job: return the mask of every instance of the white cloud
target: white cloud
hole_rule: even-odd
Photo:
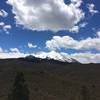
[[[92,3],[93,4],[88,4],[88,8],[90,13],[93,15],[99,12],[98,11],[98,10],[95,9],[95,5]]]
[[[10,25],[8,25],[3,22],[0,22],[0,30],[4,30],[3,31],[7,33],[5,34],[9,34],[9,30],[13,27]]]
[[[0,27],[2,27],[6,24],[4,22],[0,22]]]
[[[78,33],[80,28],[79,26],[75,26],[73,27],[68,31],[75,33]]]
[[[5,10],[1,9],[0,12],[0,16],[3,17],[7,17],[8,15],[8,14]]]
[[[6,25],[5,24],[4,29],[11,29],[11,25]]]
[[[11,53],[12,52],[19,53],[20,52],[18,48],[10,48]]]
[[[70,3],[71,4],[66,4],[65,5],[64,0],[9,0],[6,2],[12,6],[12,11],[15,15],[16,22],[18,25],[22,25],[26,28],[33,30],[51,30],[55,31],[62,30],[69,30],[73,27],[77,25],[84,17],[84,13],[85,14],[81,8],[80,7],[82,3],[82,0],[71,0]]]
[[[0,53],[4,51],[3,50],[0,46]]]
[[[5,25],[3,28],[3,30],[7,33],[5,34],[9,34],[9,31],[7,31],[13,27],[10,25]]]
[[[12,58],[16,58],[25,57],[29,54],[25,54],[20,52],[3,52],[1,53],[0,54],[0,59]]]
[[[100,63],[100,54],[99,53],[95,54],[89,53],[74,53],[76,54],[72,54],[69,56],[73,58],[74,59],[78,59],[76,60],[82,63]]]
[[[25,57],[29,55],[30,54],[26,54],[21,52],[16,48],[10,48],[10,49],[9,53],[8,50],[3,50],[1,47],[0,50],[0,59],[15,58]]]
[[[99,53],[95,54],[89,53],[91,52],[83,53],[76,53],[70,54],[62,52],[58,52],[54,51],[46,52],[43,51],[35,53],[30,53],[32,54],[26,53],[28,54],[20,52],[21,51],[16,48],[10,48],[10,52],[7,51],[9,50],[3,50],[1,47],[0,49],[0,59],[15,58],[25,57],[31,55],[36,56],[34,57],[45,58],[49,58],[57,60],[64,61],[72,62],[73,60],[74,59],[75,59],[80,62],[83,63],[100,63],[100,54]]]
[[[82,22],[84,23],[80,23],[79,25],[74,26],[70,29],[69,30],[70,32],[77,33],[79,32],[80,28],[84,28],[87,24],[87,22]]]
[[[82,50],[86,50],[95,49],[100,51],[100,38],[99,37],[95,38],[90,38],[90,37],[84,40],[79,40],[81,41],[77,40],[76,40],[69,36],[61,36],[63,37],[59,36],[55,36],[50,40],[46,41],[46,47],[51,50],[58,50],[62,48],[67,49],[71,49]]]
[[[38,46],[36,45],[31,44],[33,43],[28,43],[28,47],[31,48],[36,48]]]
[[[97,35],[100,39],[100,31],[99,32],[98,30]]]
[[[89,23],[86,22],[84,22],[79,25],[82,29],[83,28]]]

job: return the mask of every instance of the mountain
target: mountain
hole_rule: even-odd
[[[52,59],[49,57],[42,59],[44,58],[38,58],[31,55],[24,58],[12,59],[0,59],[0,100],[8,100],[7,98],[9,93],[11,93],[15,77],[17,72],[23,72],[25,77],[25,80],[29,89],[30,99],[28,100],[84,100],[81,98],[85,98],[83,96],[89,96],[90,99],[83,99],[86,100],[100,100],[100,64],[81,64],[75,61],[75,63],[74,64],[74,59],[71,59],[73,62],[62,61]],[[83,90],[82,92],[83,87],[88,90]],[[84,91],[86,91],[85,95],[84,95]]]
[[[56,59],[58,58],[54,59],[49,57],[44,58],[40,58],[30,55],[24,58],[24,59],[28,61],[38,63],[42,63],[55,64],[60,64],[73,63],[79,63],[77,60],[70,58],[64,60],[58,59],[60,58]]]
[[[79,62],[73,58],[72,58],[68,55],[67,54],[62,52],[60,53],[56,51],[57,52],[53,51],[50,51],[52,52],[40,52],[32,54],[34,57],[45,59],[51,59],[58,60],[58,61],[71,63],[74,62]]]

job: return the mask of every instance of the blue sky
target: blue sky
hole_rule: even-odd
[[[80,61],[81,62],[92,62],[96,63],[100,62],[100,40],[99,42],[100,36],[100,5],[99,7],[100,1],[98,0],[47,0],[29,0],[1,0],[0,5],[0,50],[1,58],[6,58],[14,54],[16,56],[17,54],[17,57],[22,56],[26,54],[32,54],[39,57],[44,57],[43,53],[47,56],[52,55],[52,58],[55,58],[55,55],[58,54],[62,57],[61,53],[65,54],[67,57],[71,57],[76,59]],[[50,52],[54,52],[52,53],[50,55]]]

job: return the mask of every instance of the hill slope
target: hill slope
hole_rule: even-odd
[[[0,60],[0,100],[7,100],[7,97],[8,95],[11,91],[15,76],[17,71],[20,71],[24,73],[27,84],[30,91],[30,100],[83,100],[82,97],[82,88],[83,86],[87,87],[88,90],[87,95],[89,96],[90,100],[100,100],[100,77],[99,79],[100,73],[100,65],[98,64],[89,64],[83,65],[79,63],[68,63],[64,64],[54,63],[49,63],[46,61],[38,62],[30,61],[24,58],[19,58],[21,59],[12,59]]]

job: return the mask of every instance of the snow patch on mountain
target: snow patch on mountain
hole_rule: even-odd
[[[69,57],[70,56],[65,53],[60,53],[53,51],[50,52],[40,52],[33,54],[31,54],[35,57],[45,59],[52,59],[65,62],[70,62],[68,63],[74,62],[78,62],[76,60]]]

